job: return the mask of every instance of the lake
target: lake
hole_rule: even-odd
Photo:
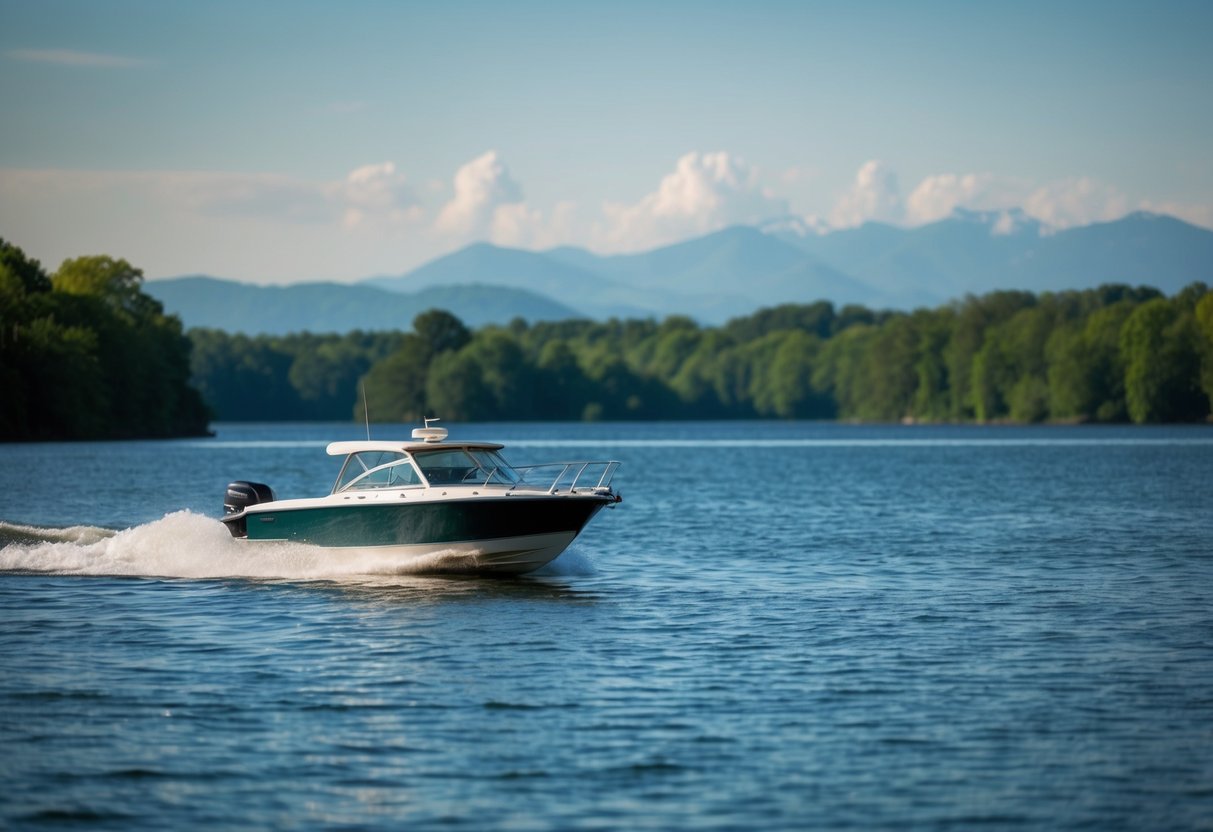
[[[237,546],[217,519],[228,480],[263,480],[284,497],[326,494],[340,464],[323,453],[327,440],[360,438],[361,425],[218,425],[213,440],[0,445],[0,828],[181,829],[284,828],[407,829],[1213,829],[1213,428],[868,426],[750,422],[734,423],[448,425],[453,437],[503,441],[514,464],[573,458],[618,458],[622,505],[599,515],[567,553],[536,576],[510,580],[334,573],[318,551],[298,545],[262,558]],[[406,437],[408,427],[376,425],[375,438]]]

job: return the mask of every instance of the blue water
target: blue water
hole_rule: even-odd
[[[334,574],[317,551],[298,546],[264,558],[236,547],[216,519],[228,479],[264,480],[285,497],[327,492],[338,466],[322,452],[328,439],[359,438],[356,425],[220,426],[215,440],[0,446],[0,731],[0,828],[170,829],[293,828],[394,829],[1213,829],[1213,428],[974,428],[731,424],[451,426],[455,436],[505,441],[516,464],[585,457],[621,459],[622,506],[598,516],[575,546],[540,576],[513,580]]]

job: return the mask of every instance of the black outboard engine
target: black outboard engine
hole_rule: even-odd
[[[245,481],[233,481],[227,487],[224,500],[224,522],[233,536],[238,538],[247,536],[247,527],[243,509],[249,506],[277,500],[273,490],[267,484]]]

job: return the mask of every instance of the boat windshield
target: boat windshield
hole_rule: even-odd
[[[348,457],[333,489],[333,493],[345,490],[354,490],[419,486],[422,482],[417,472],[405,454],[397,452],[377,451],[366,451],[352,454]]]
[[[478,484],[515,485],[519,480],[519,476],[514,470],[497,452],[489,450],[457,448],[415,452],[414,457],[427,481],[432,485]]]

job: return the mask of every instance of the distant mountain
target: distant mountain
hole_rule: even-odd
[[[449,310],[471,326],[507,322],[517,316],[530,320],[562,320],[584,316],[579,311],[523,289],[465,283],[406,293],[393,292],[368,286],[330,283],[309,283],[280,286],[260,286],[202,276],[147,280],[143,290],[163,303],[167,311],[179,315],[186,327],[208,327],[249,334],[283,334],[291,332],[347,332],[355,329],[370,330],[410,329],[414,316],[433,307]]]
[[[514,288],[541,294],[559,303],[586,310],[592,317],[643,317],[653,313],[653,309],[642,299],[635,298],[635,288],[621,285],[605,276],[536,252],[500,247],[486,243],[476,243],[434,260],[402,276],[370,278],[362,284],[398,292],[409,292],[473,283]],[[663,298],[664,303],[678,303],[678,297]]]
[[[729,228],[695,239],[638,254],[591,257],[595,270],[619,282],[648,287],[658,286],[668,292],[727,297],[734,306],[765,305],[794,301],[810,301],[833,296],[844,302],[871,296],[872,289],[811,256],[798,247],[750,227],[738,226]],[[568,248],[550,252],[549,256],[570,257]]]
[[[1040,290],[1063,286],[1089,275],[1101,275],[1099,282],[1121,282],[1154,286],[1171,295],[1197,279],[1213,284],[1213,232],[1168,216],[1139,212],[1115,221],[1075,228],[1046,237],[1011,265],[1008,281],[1024,288]]]
[[[944,220],[911,229],[876,223],[830,233],[788,217],[759,228],[735,227],[646,252],[605,256],[569,246],[536,253],[477,242],[402,275],[374,277],[355,285],[305,284],[283,287],[261,287],[202,278],[149,281],[145,287],[190,326],[215,326],[234,331],[269,332],[406,328],[417,313],[433,307],[446,308],[470,324],[503,323],[517,316],[530,320],[688,315],[714,325],[765,306],[818,300],[900,309],[938,305],[960,297],[1002,289],[1041,291],[1090,288],[1110,282],[1151,285],[1171,295],[1195,280],[1213,281],[1213,232],[1170,217],[1138,212],[1110,222],[1054,232],[1021,212],[957,212]]]
[[[588,312],[593,317],[643,317],[685,313],[708,323],[717,323],[764,306],[787,302],[809,302],[825,297],[845,302],[866,302],[878,294],[870,287],[815,258],[798,247],[749,227],[733,227],[693,240],[639,254],[601,256],[572,246],[534,253],[479,243],[439,258],[401,276],[372,278],[367,285],[398,290],[457,285],[469,280],[498,285],[528,288]]]
[[[1024,289],[1036,292],[1088,288],[1111,282],[1151,285],[1171,295],[1195,280],[1213,281],[1213,232],[1171,217],[1139,212],[1114,221],[1054,232],[1020,212],[957,212],[947,219],[915,228],[901,228],[873,223],[824,235],[776,233],[778,237],[880,291],[884,296],[919,298],[918,302],[939,303],[970,293],[978,294],[998,289]]]

